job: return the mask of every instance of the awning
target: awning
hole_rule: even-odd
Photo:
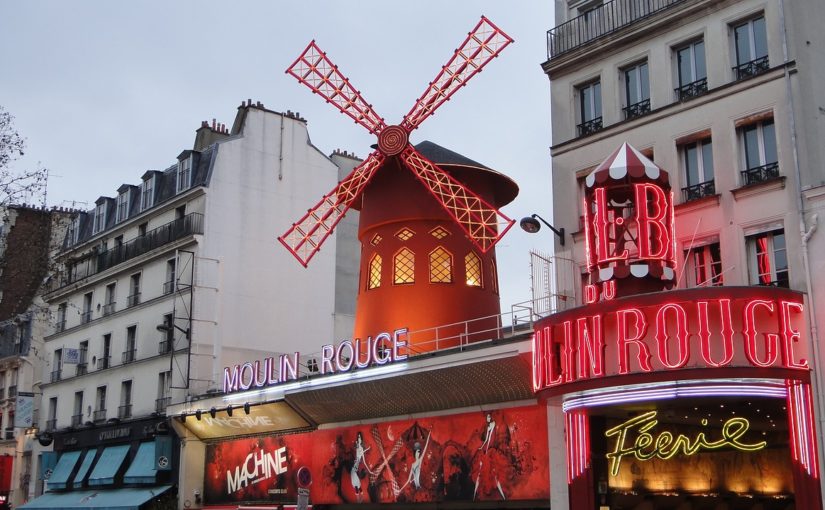
[[[122,465],[131,446],[127,445],[120,445],[106,448],[100,456],[89,478],[88,483],[90,487],[113,484],[115,476]]]
[[[47,482],[49,490],[56,489],[63,489],[67,488],[69,479],[80,457],[81,450],[64,452],[59,459],[57,464]]]
[[[88,449],[78,471],[74,478],[73,484],[72,484],[74,488],[82,488],[86,477],[88,474],[95,457],[96,449]]]
[[[140,444],[137,454],[129,467],[124,477],[124,484],[153,484],[156,480],[156,468],[155,455],[156,445],[155,441],[145,442]]]
[[[80,508],[91,508],[101,510],[138,510],[140,506],[170,489],[170,485],[146,488],[103,489],[97,490],[74,491],[63,493],[47,493],[19,507],[18,510],[40,510],[72,510]]]

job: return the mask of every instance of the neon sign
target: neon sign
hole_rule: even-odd
[[[580,381],[611,376],[696,368],[746,367],[809,370],[805,348],[801,333],[804,323],[804,308],[800,294],[782,289],[704,288],[668,292],[666,301],[652,297],[625,298],[586,306],[553,315],[536,324],[533,340],[533,382],[535,391]]]
[[[383,365],[408,359],[407,342],[404,338],[407,333],[407,328],[399,328],[392,333],[384,332],[366,339],[345,340],[336,345],[329,344],[322,347],[320,359],[311,359],[308,364],[314,368],[321,375],[349,372],[351,370]],[[224,368],[223,391],[227,393],[262,388],[296,380],[302,375],[300,369],[300,354],[296,351],[293,355],[282,354],[277,358],[269,357]]]
[[[622,459],[627,456],[631,456],[643,462],[654,458],[667,460],[679,454],[687,456],[693,455],[703,450],[714,450],[726,447],[748,452],[757,451],[765,448],[768,442],[748,443],[741,441],[751,425],[746,418],[736,417],[728,419],[721,427],[721,438],[714,441],[709,440],[703,432],[698,432],[693,439],[681,434],[675,436],[672,432],[664,431],[655,436],[650,432],[658,423],[656,410],[645,413],[630,419],[621,424],[606,431],[605,436],[609,438],[616,435],[616,444],[612,452],[605,454],[610,461],[611,476],[618,475]],[[629,445],[628,433],[634,429],[637,433],[636,438]],[[701,419],[701,424],[707,427],[707,419]]]

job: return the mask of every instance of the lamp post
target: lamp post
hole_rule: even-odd
[[[525,232],[532,233],[538,232],[541,228],[539,221],[545,225],[555,233],[560,239],[559,244],[564,247],[565,243],[565,229],[562,227],[558,229],[553,226],[543,218],[537,214],[532,214],[531,216],[525,217],[520,220],[520,226]]]

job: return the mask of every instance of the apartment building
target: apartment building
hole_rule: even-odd
[[[818,413],[823,410],[821,340],[816,319],[825,313],[825,237],[816,228],[825,203],[825,148],[821,142],[825,133],[825,90],[821,86],[825,64],[825,38],[820,27],[825,18],[825,5],[817,1],[690,0],[556,0],[556,26],[548,31],[548,58],[542,66],[551,83],[553,203],[554,224],[572,233],[563,246],[556,241],[556,256],[573,264],[558,264],[559,293],[577,299],[558,303],[560,309],[581,304],[586,283],[584,205],[585,177],[623,143],[627,142],[668,172],[676,203],[677,289],[704,286],[775,286],[806,292],[807,336],[812,347],[810,363]]]
[[[108,498],[128,497],[135,507],[176,498],[173,488],[178,469],[174,434],[170,431],[164,414],[168,405],[192,400],[219,390],[223,367],[278,352],[313,351],[334,338],[337,329],[352,331],[352,317],[336,316],[336,306],[347,312],[354,306],[340,296],[336,302],[336,244],[333,239],[309,272],[292,262],[290,254],[276,246],[276,234],[285,230],[311,197],[318,197],[336,184],[339,167],[310,143],[305,120],[295,113],[277,113],[249,100],[240,106],[232,128],[205,121],[197,131],[193,148],[182,152],[168,169],[147,171],[134,183],[123,184],[112,197],[100,197],[92,210],[74,215],[57,261],[59,269],[44,297],[55,317],[55,331],[45,338],[40,438],[52,444],[53,452],[41,456],[40,471],[48,475],[45,495],[29,503],[26,508],[51,508],[70,504],[104,488]],[[357,253],[347,252],[354,260],[338,261],[339,271],[358,266]]]

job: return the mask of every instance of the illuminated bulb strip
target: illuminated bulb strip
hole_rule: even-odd
[[[745,396],[786,398],[788,394],[786,388],[773,384],[751,384],[729,383],[722,384],[687,386],[664,388],[629,390],[625,389],[594,395],[587,395],[570,398],[564,401],[562,408],[564,412],[584,408],[612,405],[623,403],[670,399],[682,397],[733,396]]]
[[[797,381],[787,380],[788,392],[787,402],[789,425],[791,432],[791,449],[794,460],[800,464],[808,474],[815,479],[819,479],[816,438],[814,427],[812,398],[810,385]]]
[[[565,414],[566,422],[566,427],[568,431],[567,455],[568,475],[568,484],[583,474],[589,465],[590,453],[589,423],[585,412],[573,412]]]

